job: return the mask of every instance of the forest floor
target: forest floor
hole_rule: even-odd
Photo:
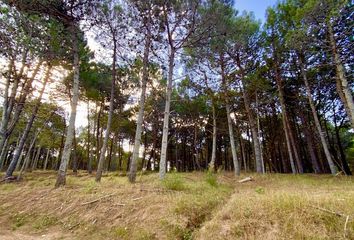
[[[231,239],[354,239],[354,178],[345,176],[313,175],[289,175],[275,174],[259,175],[251,174],[255,181],[240,183],[237,181],[249,175],[244,174],[236,178],[230,173],[221,173],[214,175],[203,173],[170,173],[165,181],[160,182],[156,173],[138,176],[136,184],[129,184],[126,177],[111,173],[104,175],[100,184],[95,182],[93,177],[82,171],[76,176],[69,174],[66,186],[58,189],[53,188],[56,175],[53,171],[36,171],[27,174],[21,182],[0,184],[0,240],[66,239]]]

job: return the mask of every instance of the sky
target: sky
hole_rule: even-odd
[[[258,21],[258,19],[262,21],[263,24],[265,20],[265,16],[266,10],[267,8],[272,6],[276,4],[278,0],[233,0],[235,1],[234,5],[236,9],[240,11],[241,14],[243,10],[244,11],[250,11],[254,12],[256,18]]]

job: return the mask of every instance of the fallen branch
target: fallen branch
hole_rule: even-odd
[[[81,223],[80,222],[74,225],[67,229],[70,230],[71,230],[80,225]]]
[[[155,192],[159,193],[170,192],[174,193],[179,192],[179,191],[167,189],[145,189],[141,188],[140,191],[151,192]]]
[[[86,205],[94,203],[106,198],[108,198],[116,194],[117,193],[112,193],[114,194],[110,194],[99,198],[88,202],[83,203],[80,205]]]
[[[238,181],[238,183],[242,183],[250,181],[254,181],[255,180],[251,177],[247,177],[243,179]]]
[[[337,176],[338,176],[343,174],[342,170],[341,172],[340,170],[339,172],[334,175]]]
[[[345,217],[345,218],[349,216],[342,213],[338,212],[337,212],[330,210],[320,207],[316,206],[310,206],[316,209],[320,210],[324,212],[330,213],[337,216],[341,217]]]
[[[132,199],[132,201],[136,201],[142,199],[144,197],[140,197]]]
[[[345,224],[344,227],[344,238],[347,238],[347,227],[349,220],[350,216],[348,215],[346,218]]]
[[[112,205],[116,206],[125,206],[127,204],[119,203],[117,203]]]

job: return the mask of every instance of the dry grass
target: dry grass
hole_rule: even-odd
[[[318,239],[354,239],[354,181],[352,177],[341,177],[306,175],[302,176],[282,175],[269,175],[265,176],[255,176],[256,181],[240,184],[235,187],[235,191],[227,205],[215,215],[213,219],[205,224],[196,235],[196,239]],[[344,233],[344,228],[346,217],[341,217],[331,213],[318,209],[318,207],[341,213],[346,216],[350,215],[350,220],[347,226],[347,231]]]
[[[55,178],[55,172],[44,172],[38,171],[26,175],[25,179],[18,183],[0,184],[0,232],[0,236],[8,236],[8,239],[30,239],[34,236],[46,235],[48,239],[183,239],[195,230],[194,221],[198,222],[198,226],[211,215],[211,212],[230,196],[233,190],[231,181],[222,183],[219,188],[211,187],[205,180],[205,174],[201,173],[189,174],[169,174],[166,181],[160,182],[157,174],[144,175],[139,177],[136,184],[128,183],[127,178],[111,173],[103,177],[101,183],[96,183],[93,177],[81,171],[77,176],[69,175],[67,179],[67,185],[63,188],[53,189]],[[200,208],[191,209],[195,201]],[[198,216],[199,209],[203,209],[203,214]],[[211,196],[213,203],[207,208]],[[197,215],[190,219],[190,214]],[[88,203],[97,199],[101,200],[94,202]]]
[[[354,239],[354,179],[349,177],[339,177],[306,175],[302,176],[280,175],[253,176],[255,181],[241,184],[230,174],[182,173],[169,174],[165,181],[159,182],[157,174],[144,175],[139,177],[136,184],[129,184],[126,178],[113,173],[104,176],[101,183],[94,183],[94,177],[82,172],[75,176],[69,175],[66,187],[54,190],[55,172],[43,172],[39,171],[26,175],[24,180],[18,183],[0,184],[0,239],[38,239],[41,235],[46,239],[213,239],[344,239],[344,226],[345,218],[314,208],[317,206],[352,216],[347,226],[346,239]]]

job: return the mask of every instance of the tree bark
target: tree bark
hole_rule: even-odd
[[[12,69],[14,64],[14,60],[12,59],[11,59],[8,67],[8,71],[9,71],[8,75],[6,79],[4,93],[3,99],[4,97],[3,103],[2,116],[0,126],[0,135],[1,139],[0,152],[4,151],[3,150],[4,144],[3,140],[6,136],[6,132],[7,126],[9,119],[9,113],[8,109],[9,103],[9,91],[11,75]],[[0,160],[1,162],[1,158]]]
[[[72,168],[74,175],[77,175],[78,167],[77,151],[77,147],[76,132],[74,128],[73,146],[72,163]]]
[[[37,164],[40,157],[41,151],[41,147],[39,146],[36,154],[33,160],[31,168],[31,171],[35,170],[37,168]]]
[[[336,174],[337,171],[333,161],[330,153],[328,147],[324,134],[321,127],[320,123],[315,106],[314,102],[313,102],[311,90],[304,67],[303,56],[300,56],[299,59],[301,74],[305,84],[306,92],[307,96],[310,106],[317,130],[320,137],[321,142],[323,149],[325,153],[326,159],[329,166],[332,174]]]
[[[263,173],[264,165],[263,167],[262,161],[262,157],[259,138],[258,131],[258,129],[253,109],[251,109],[250,100],[250,98],[248,92],[246,88],[245,73],[238,56],[237,55],[236,62],[240,72],[240,77],[242,85],[242,90],[244,103],[248,118],[252,136],[253,146],[256,165],[256,169],[257,173]]]
[[[44,170],[48,169],[47,168],[48,161],[50,152],[50,147],[49,149],[48,147],[47,152],[44,164],[43,169]]]
[[[223,56],[221,54],[220,59],[221,77],[222,85],[225,96],[225,106],[227,115],[227,119],[229,135],[231,148],[233,162],[235,175],[240,175],[240,168],[237,157],[236,150],[235,142],[231,116],[231,111],[229,101],[227,94],[227,80],[225,74],[225,68]]]
[[[214,103],[212,103],[212,108],[213,124],[212,141],[212,149],[211,160],[209,164],[209,169],[212,171],[216,171],[215,165],[216,155],[216,144],[217,136],[216,115],[216,111]]]
[[[21,179],[23,172],[27,170],[30,162],[30,160],[32,149],[33,149],[37,138],[39,134],[39,131],[37,131],[34,136],[31,143],[27,154],[21,168],[18,176],[17,179]]]
[[[96,179],[95,177],[96,182],[100,182],[102,175],[105,160],[105,156],[107,148],[108,141],[110,133],[110,130],[112,122],[114,107],[115,88],[116,74],[116,62],[117,46],[117,42],[114,36],[113,38],[113,53],[112,72],[112,76],[111,89],[110,98],[109,111],[108,118],[105,135],[104,138],[101,150],[96,175]]]
[[[17,164],[23,150],[24,145],[28,135],[32,127],[34,121],[37,116],[38,111],[40,107],[43,94],[50,77],[51,65],[48,65],[48,67],[44,77],[43,85],[41,89],[31,116],[25,128],[18,145],[15,150],[14,155],[6,172],[6,177],[8,177],[12,176]]]
[[[8,151],[8,144],[9,138],[6,138],[6,139],[3,146],[0,157],[0,170],[1,172],[3,168],[5,163]]]
[[[70,157],[72,145],[74,134],[76,115],[76,111],[78,102],[79,94],[79,70],[80,66],[79,59],[79,46],[76,26],[72,23],[71,27],[71,31],[73,44],[73,55],[74,59],[73,66],[73,83],[71,108],[71,112],[69,122],[69,127],[68,125],[64,148],[60,165],[56,182],[54,187],[59,187],[66,184],[66,173],[67,167]]]
[[[32,86],[32,83],[34,80],[39,71],[43,61],[41,59],[36,65],[36,66],[31,76],[25,84],[24,88],[22,91],[21,95],[19,97],[17,106],[13,115],[10,123],[10,119],[11,113],[12,112],[15,100],[15,98],[18,87],[19,82],[18,77],[15,78],[15,82],[13,85],[8,105],[8,107],[5,113],[6,114],[4,122],[2,122],[0,130],[0,149],[2,149],[6,140],[12,133],[14,129],[17,124],[25,104],[28,95]],[[21,77],[23,70],[24,66],[20,71],[20,77]]]
[[[149,62],[149,55],[151,43],[151,33],[148,25],[147,28],[147,35],[145,41],[143,61],[142,79],[141,86],[142,86],[140,99],[139,104],[140,108],[139,109],[137,120],[137,124],[136,128],[134,144],[133,153],[130,166],[129,176],[129,181],[131,182],[135,182],[136,178],[137,166],[137,161],[139,157],[139,152],[141,144],[141,136],[143,124],[144,111],[145,103],[145,99],[147,83],[149,76],[148,68]]]
[[[166,96],[165,108],[164,112],[163,131],[162,141],[161,148],[161,154],[159,168],[159,175],[160,179],[164,179],[166,172],[166,167],[167,149],[168,141],[169,125],[170,107],[172,90],[173,72],[174,68],[175,50],[173,47],[170,47],[169,63],[168,82]]]
[[[87,156],[88,162],[87,169],[89,174],[92,174],[92,158],[90,148],[90,112],[89,101],[88,99],[87,106],[87,119],[88,123],[87,130]]]
[[[333,29],[330,22],[329,24],[328,22],[328,27],[329,37],[332,53],[332,57],[335,65],[337,78],[340,81],[341,85],[339,90],[339,84],[337,84],[337,90],[340,96],[344,94],[344,99],[342,99],[344,105],[348,116],[351,122],[352,128],[354,128],[354,103],[351,89],[346,76],[345,70],[340,58],[337,48],[336,42],[334,36]]]
[[[296,172],[295,163],[294,161],[292,152],[291,147],[289,132],[287,125],[287,114],[285,101],[284,94],[283,84],[282,82],[280,70],[277,62],[276,61],[275,71],[275,75],[277,86],[279,97],[282,113],[282,119],[283,127],[285,135],[287,148],[291,166],[292,172],[294,175]]]

